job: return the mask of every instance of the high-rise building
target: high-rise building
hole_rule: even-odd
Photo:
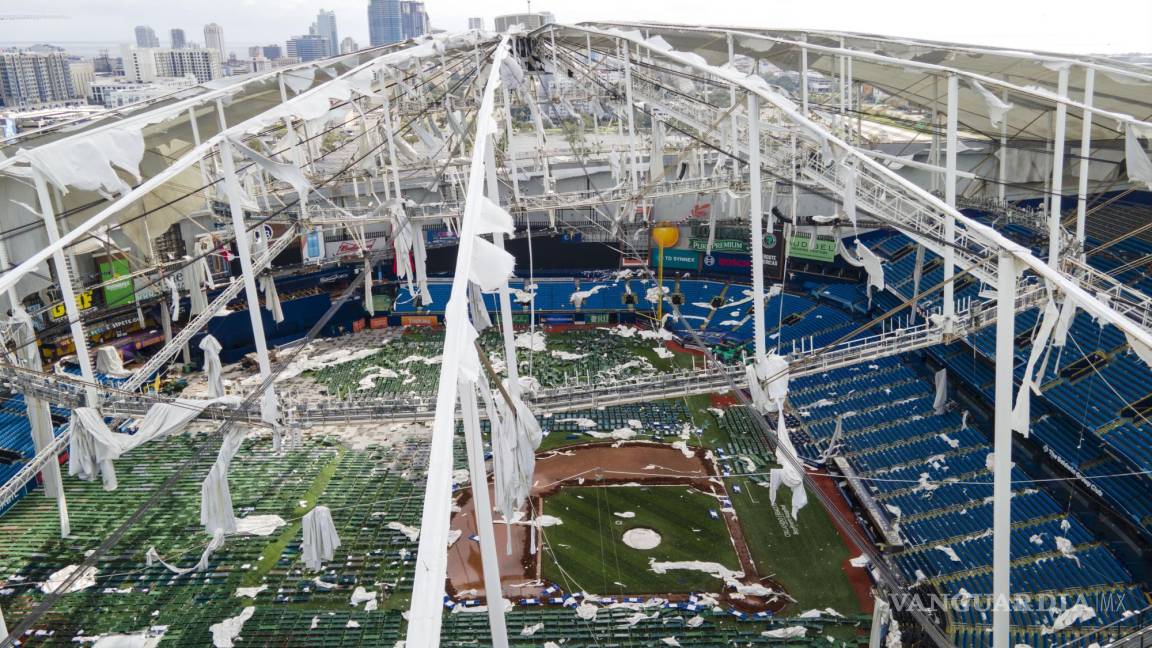
[[[153,28],[146,26],[137,26],[135,29],[135,38],[137,47],[146,48],[154,48],[160,45],[159,40]]]
[[[71,103],[75,103],[78,97],[75,92],[67,58],[61,53],[43,53],[1,52],[0,57],[0,103],[7,107],[29,107]]]
[[[227,59],[223,34],[222,27],[215,23],[210,23],[204,27],[205,47],[210,50],[215,50],[218,54],[220,62]]]
[[[340,40],[338,36],[335,12],[321,9],[318,14],[315,26],[314,33],[319,36],[326,39],[329,46],[328,56],[337,55],[339,51]]]
[[[353,53],[359,50],[359,46],[357,42],[350,37],[345,37],[340,43],[340,54],[346,54]]]
[[[174,49],[182,49],[186,47],[186,39],[184,29],[175,28],[170,30],[171,48]]]
[[[535,29],[555,22],[554,15],[550,12],[534,12],[532,13],[524,13],[503,15],[495,17],[494,28],[496,32],[506,32],[510,27],[518,24],[529,30]]]
[[[425,10],[425,4],[421,1],[413,1],[401,0],[400,5],[402,33],[402,39],[408,39],[427,34],[430,30],[429,18]]]
[[[484,30],[484,19],[481,17],[469,17],[468,20],[468,30]]]
[[[368,8],[368,18],[371,46],[378,46],[391,44],[404,40],[401,18],[400,0],[370,0]]]
[[[297,58],[302,62],[325,58],[330,49],[326,38],[313,34],[298,36],[288,40],[286,44],[287,56]]]
[[[143,83],[150,82],[158,76],[156,66],[155,48],[143,48],[123,46],[121,52],[121,56],[125,81],[132,83]]]
[[[266,45],[261,48],[263,56],[270,61],[279,59],[283,57],[283,52],[281,47],[276,44],[269,44],[271,45]]]

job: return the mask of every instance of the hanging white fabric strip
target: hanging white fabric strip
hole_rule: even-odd
[[[199,342],[199,347],[204,353],[204,371],[207,375],[208,394],[211,399],[224,396],[224,390],[222,376],[222,367],[219,352],[223,349],[216,338],[209,333]]]
[[[246,435],[246,430],[241,426],[236,426],[229,431],[223,440],[217,458],[201,486],[201,508],[200,521],[208,533],[214,534],[220,531],[233,534],[236,530],[236,521],[228,481],[228,472],[232,460],[239,449]]]
[[[363,269],[364,279],[364,283],[363,287],[364,295],[364,308],[371,316],[375,316],[375,311],[373,295],[373,287],[372,266],[371,259],[365,254]]]
[[[934,374],[935,390],[935,396],[933,405],[934,413],[939,415],[944,413],[947,401],[947,387],[948,385],[946,369],[940,369]]]
[[[1031,415],[1030,398],[1031,392],[1040,393],[1039,385],[1034,381],[1033,375],[1037,363],[1047,347],[1050,337],[1060,318],[1060,312],[1051,296],[1046,303],[1039,328],[1033,340],[1029,357],[1012,413],[1012,430],[1021,434],[1025,437],[1029,436]]]
[[[336,549],[342,545],[329,508],[325,506],[317,506],[304,516],[302,522],[302,544],[301,549],[302,559],[309,570],[316,571],[322,569],[323,563],[333,559]]]
[[[149,547],[145,555],[146,565],[151,566],[157,562],[174,574],[181,575],[205,570],[213,553],[225,544],[225,532],[221,529],[217,529],[201,555],[199,560],[192,568],[179,568],[165,561],[158,553],[154,547]]]
[[[1152,162],[1139,141],[1138,134],[1130,123],[1125,130],[1125,161],[1129,180],[1135,183],[1143,183],[1147,188],[1152,189]]]
[[[106,424],[102,415],[94,408],[82,407],[74,409],[69,425],[71,433],[69,449],[69,474],[84,480],[94,480],[97,474],[102,474],[105,490],[116,490],[117,483],[112,462],[131,450],[152,441],[181,431],[208,406],[218,403],[237,404],[238,398],[214,398],[207,400],[179,399],[171,403],[157,403],[151,406],[146,414],[136,425],[136,431],[132,434],[112,431]]]
[[[270,311],[275,322],[279,323],[284,321],[285,317],[279,297],[274,278],[269,271],[259,277],[260,289],[265,295],[265,308]]]

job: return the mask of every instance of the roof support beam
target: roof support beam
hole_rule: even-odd
[[[1053,167],[1051,181],[1049,224],[1049,239],[1048,264],[1058,265],[1062,239],[1061,232],[1061,211],[1063,187],[1065,138],[1067,107],[1063,102],[1056,104],[1053,151]],[[1069,71],[1068,67],[1063,67],[1058,74],[1058,94],[1063,97],[1068,95],[1068,81]]]
[[[1082,251],[1084,246],[1086,223],[1087,192],[1089,177],[1092,122],[1092,113],[1087,111],[1082,114],[1082,123],[1077,200],[1077,215],[1075,229],[1075,237]],[[1087,67],[1085,74],[1083,104],[1090,106],[1093,101],[1095,70]]]

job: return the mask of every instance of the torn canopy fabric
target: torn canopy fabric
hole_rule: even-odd
[[[115,378],[124,378],[130,376],[133,372],[125,369],[123,363],[119,350],[115,347],[106,345],[97,348],[96,359],[96,371]]]
[[[84,480],[94,480],[98,474],[102,476],[105,490],[115,490],[118,486],[112,461],[129,451],[149,442],[181,431],[206,408],[214,403],[229,402],[235,403],[235,399],[216,398],[208,400],[180,399],[170,403],[157,403],[151,406],[146,414],[135,426],[135,433],[114,432],[108,427],[99,411],[93,408],[81,407],[74,410],[69,424],[71,433],[69,449],[69,474]]]
[[[311,183],[304,175],[302,170],[293,164],[278,162],[257,152],[236,138],[228,137],[231,144],[260,169],[275,178],[292,186],[300,201],[301,208],[307,203],[307,199],[312,187]]]
[[[274,321],[278,323],[283,322],[285,318],[281,303],[278,294],[274,278],[270,273],[265,273],[259,277],[259,289],[264,293],[265,307],[272,315]]]
[[[535,466],[535,453],[542,441],[542,430],[534,415],[524,402],[516,395],[506,392],[515,406],[510,406],[502,393],[495,392],[489,387],[486,379],[482,377],[478,383],[462,383],[461,389],[479,389],[492,430],[494,506],[506,520],[512,520],[515,512],[520,510],[526,502],[532,485]]]
[[[50,183],[66,195],[70,188],[98,192],[106,196],[126,193],[132,189],[117,173],[117,169],[127,172],[138,182],[142,181],[139,167],[145,151],[145,144],[141,129],[121,126],[101,130],[84,136],[67,138],[52,144],[31,149],[20,149],[16,154],[23,157]]]
[[[207,376],[208,395],[213,398],[224,396],[224,390],[222,376],[222,367],[219,354],[222,347],[216,338],[209,333],[199,342],[199,347],[204,353],[204,371]]]
[[[364,308],[371,316],[375,316],[375,311],[373,295],[373,287],[372,264],[371,259],[365,255],[363,268],[364,282],[363,288],[364,294]]]
[[[225,535],[223,530],[217,529],[214,533],[212,538],[202,553],[199,560],[193,567],[186,568],[177,567],[165,561],[158,553],[154,547],[149,547],[145,555],[146,565],[151,566],[157,562],[174,574],[181,575],[205,570],[213,553],[225,544]]]
[[[185,271],[185,286],[189,289],[190,301],[189,314],[194,316],[206,311],[210,303],[207,297],[207,290],[216,288],[206,258],[199,256],[196,260],[191,262]]]
[[[1034,378],[1035,367],[1049,344],[1049,340],[1061,317],[1060,311],[1057,307],[1055,301],[1050,297],[1047,301],[1040,321],[1040,325],[1032,342],[1031,349],[1011,416],[1012,430],[1027,437],[1029,434],[1031,415],[1030,397],[1032,392],[1040,395],[1040,386]],[[1045,369],[1042,365],[1039,374],[1043,376]]]
[[[944,413],[947,400],[947,369],[940,369],[934,374],[935,390],[935,396],[933,405],[934,413],[939,415]]]
[[[317,506],[304,516],[302,522],[302,543],[301,550],[303,560],[307,568],[313,571],[321,570],[324,562],[333,560],[336,549],[342,545],[329,508],[325,506]]]
[[[228,431],[221,445],[217,458],[204,481],[201,490],[201,509],[200,520],[208,533],[214,534],[219,530],[225,533],[234,533],[236,529],[236,521],[228,481],[228,472],[232,460],[239,449],[246,435],[246,430],[241,426],[236,426]]]
[[[780,485],[786,486],[792,491],[791,512],[792,518],[796,519],[798,513],[807,503],[807,497],[803,484],[803,477],[793,465],[792,461],[799,461],[787,427],[783,408],[778,413],[776,460],[783,467],[770,470],[770,500],[775,504],[777,491]]]
[[[1125,161],[1129,180],[1136,183],[1145,185],[1148,189],[1152,189],[1152,162],[1140,143],[1136,129],[1130,123],[1125,130]]]

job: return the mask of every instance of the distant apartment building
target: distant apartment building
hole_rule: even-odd
[[[328,56],[329,46],[327,39],[317,35],[310,34],[300,36],[290,39],[286,42],[286,49],[288,57],[294,57],[304,62],[320,59]]]
[[[95,67],[93,61],[73,61],[69,63],[69,69],[72,80],[73,90],[77,98],[87,98],[90,93],[90,86],[95,78]]]
[[[468,30],[484,30],[484,19],[481,17],[469,17],[468,20]]]
[[[220,57],[216,50],[199,48],[173,49],[146,49],[126,47],[121,51],[124,69],[124,80],[135,83],[147,83],[162,77],[184,77],[190,75],[200,83],[223,77]]]
[[[172,49],[182,49],[186,47],[187,43],[185,33],[183,29],[176,28],[170,30],[170,40]]]
[[[204,27],[205,49],[217,51],[220,61],[227,60],[227,54],[225,50],[225,45],[222,27],[215,23],[210,23]]]
[[[342,54],[348,54],[353,53],[359,50],[359,46],[357,42],[350,37],[346,37],[340,42],[339,53]]]
[[[532,13],[522,13],[497,16],[494,22],[494,28],[496,32],[505,32],[511,27],[518,24],[523,26],[526,30],[532,30],[555,22],[554,15],[550,12],[534,12]]]
[[[270,45],[266,45],[261,48],[264,57],[270,60],[276,60],[283,57],[283,50],[278,44],[271,44]]]
[[[414,38],[430,32],[430,22],[423,2],[402,0],[400,4],[402,39]]]
[[[370,0],[368,8],[368,16],[370,43],[373,47],[395,43],[404,40],[401,18],[400,0]]]
[[[68,60],[63,53],[56,52],[48,53],[4,52],[0,54],[0,102],[6,107],[34,107],[59,106],[77,102],[79,97],[74,88]]]
[[[135,31],[136,47],[147,48],[156,48],[160,46],[159,40],[153,28],[146,26],[136,26]]]

